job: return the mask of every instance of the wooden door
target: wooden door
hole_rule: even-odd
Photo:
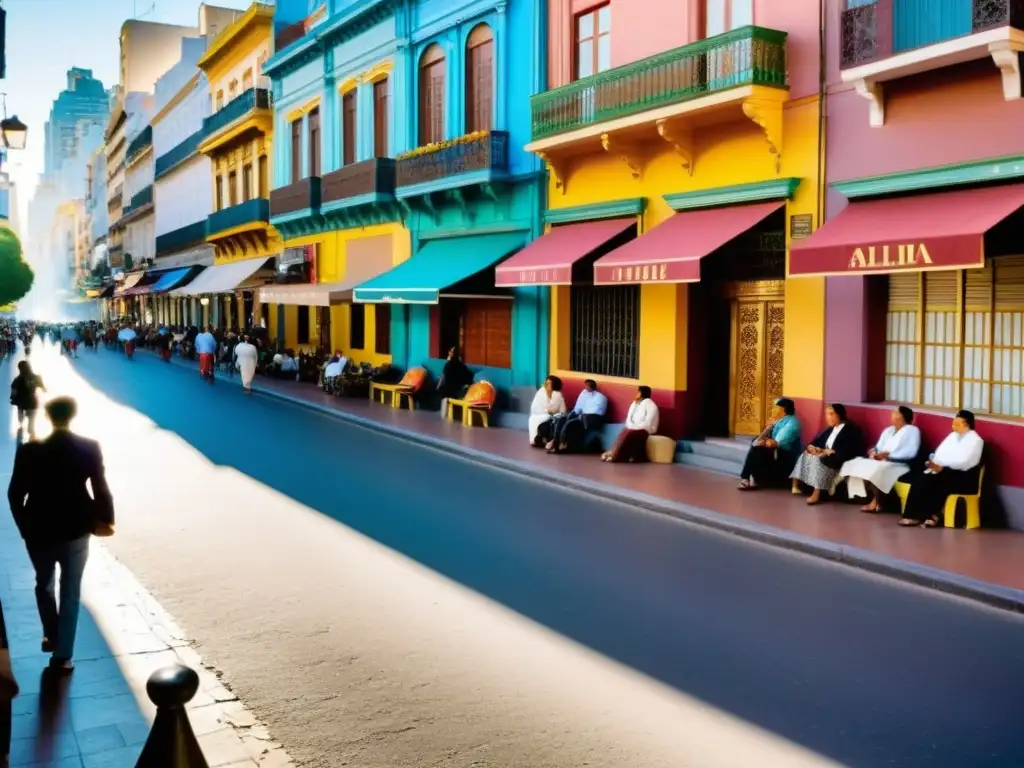
[[[738,435],[757,435],[764,428],[776,399],[783,396],[783,353],[785,306],[781,296],[767,295],[739,296],[732,303],[732,362],[730,376],[732,433]]]

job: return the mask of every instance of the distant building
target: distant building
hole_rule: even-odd
[[[44,126],[45,155],[44,160],[44,174],[53,177],[60,177],[67,164],[88,153],[89,149],[82,151],[83,140],[91,137],[95,140],[102,138],[102,127],[106,121],[109,110],[108,96],[102,83],[92,75],[92,70],[74,67],[67,71],[67,88],[54,100],[49,119]],[[69,173],[69,180],[80,183],[84,179]]]

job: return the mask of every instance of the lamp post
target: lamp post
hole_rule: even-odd
[[[0,99],[2,99],[3,114],[3,118],[0,122],[0,135],[4,148],[12,150],[21,150],[26,147],[28,127],[16,116],[8,117],[6,107],[6,93],[0,93]]]

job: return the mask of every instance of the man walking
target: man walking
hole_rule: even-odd
[[[17,453],[8,496],[14,518],[23,538],[36,573],[36,597],[43,630],[42,651],[52,653],[50,669],[66,675],[73,670],[72,660],[80,606],[81,584],[87,559],[90,535],[108,536],[113,534],[114,516],[113,502],[106,480],[101,450],[98,443],[71,433],[70,425],[78,410],[74,399],[62,397],[49,402],[45,409],[53,428],[53,434],[44,441],[21,446]],[[59,608],[55,596],[55,566],[60,565]],[[86,483],[93,489],[91,497]]]
[[[215,358],[218,344],[213,332],[213,326],[208,326],[205,332],[198,334],[195,340],[195,350],[199,357],[200,373],[202,378],[207,379],[212,383],[214,379],[214,370]]]

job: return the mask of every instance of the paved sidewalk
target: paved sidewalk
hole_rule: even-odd
[[[895,516],[859,514],[857,505],[837,503],[808,508],[802,499],[780,490],[743,495],[735,490],[738,479],[679,465],[621,465],[602,463],[593,456],[551,456],[529,446],[524,432],[499,428],[466,428],[443,420],[437,412],[396,410],[367,400],[328,396],[314,385],[256,377],[254,391],[317,410],[345,420],[538,479],[559,484],[774,545],[788,548],[1024,613],[1024,572],[1020,559],[1024,538],[1020,533],[1000,530],[931,530],[897,527]],[[240,387],[238,376],[217,375],[220,380]],[[154,355],[144,355],[139,363],[159,364]],[[175,357],[175,364],[195,368],[195,364]]]
[[[155,712],[144,690],[150,673],[171,663],[184,663],[200,673],[200,690],[189,706],[191,722],[211,768],[219,766],[276,768],[293,765],[279,746],[193,650],[183,632],[124,566],[93,538],[83,593],[83,607],[76,644],[76,668],[69,679],[54,681],[41,676],[49,657],[39,651],[41,632],[34,596],[34,574],[10,514],[0,514],[0,596],[9,635],[13,667],[22,693],[13,701],[11,766],[38,768],[134,768]],[[0,474],[0,482],[6,487],[10,472]]]

